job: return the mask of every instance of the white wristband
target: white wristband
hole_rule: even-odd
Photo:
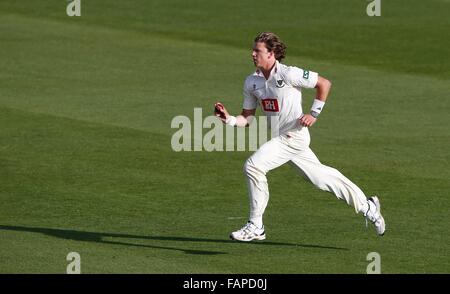
[[[225,123],[230,126],[235,126],[237,121],[237,120],[235,116],[229,116],[226,120],[226,122]]]
[[[311,108],[311,111],[313,111],[317,113],[318,114],[320,114],[323,109],[323,108],[325,104],[325,102],[317,99],[315,99]]]

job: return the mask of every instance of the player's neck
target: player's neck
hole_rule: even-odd
[[[268,78],[269,80],[270,74],[272,70],[276,64],[276,61],[273,61],[273,63],[270,63],[265,66],[264,66],[260,68],[259,68],[263,74],[267,81]]]

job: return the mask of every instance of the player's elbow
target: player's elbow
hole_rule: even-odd
[[[322,90],[329,90],[331,88],[332,84],[329,80],[320,76],[319,75],[318,80],[316,86],[316,88],[318,88]]]
[[[332,85],[331,81],[325,78],[319,78],[320,82],[318,83],[318,87],[324,89],[328,90],[330,89]]]

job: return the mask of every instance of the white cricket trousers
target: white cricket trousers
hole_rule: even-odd
[[[247,181],[250,204],[250,221],[260,226],[262,225],[262,217],[266,208],[269,198],[269,193],[266,175],[269,171],[289,162],[294,166],[303,177],[320,189],[326,191],[333,193],[339,199],[345,200],[348,205],[352,205],[357,213],[362,212],[366,212],[368,208],[367,199],[364,193],[352,182],[337,170],[331,167],[321,164],[317,157],[309,147],[310,139],[308,128],[303,128],[287,133],[290,135],[283,134],[273,138],[261,146],[245,163],[244,168],[244,172],[247,177]]]

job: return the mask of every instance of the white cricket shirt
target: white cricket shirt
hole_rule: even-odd
[[[267,117],[277,116],[279,130],[279,134],[283,134],[290,130],[301,127],[297,120],[303,115],[302,106],[302,99],[301,88],[315,88],[318,78],[318,73],[291,66],[287,66],[276,61],[276,63],[272,70],[268,79],[266,80],[262,72],[257,70],[246,78],[244,85],[244,94],[243,109],[256,109],[259,103],[262,110]],[[267,119],[269,124],[271,119]],[[272,123],[272,129],[275,127]]]

